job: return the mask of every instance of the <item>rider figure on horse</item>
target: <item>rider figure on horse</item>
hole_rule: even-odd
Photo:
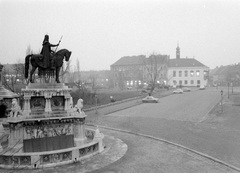
[[[40,54],[43,56],[43,64],[45,68],[49,68],[49,66],[51,70],[54,70],[55,69],[54,64],[53,55],[52,57],[51,53],[56,53],[50,49],[52,48],[50,47],[55,47],[59,45],[59,43],[55,45],[51,44],[49,41],[49,36],[47,35],[45,35],[42,46],[43,46]]]

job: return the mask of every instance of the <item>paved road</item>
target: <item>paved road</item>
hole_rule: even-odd
[[[232,130],[230,123],[228,126],[219,125],[219,119],[211,121],[208,120],[213,118],[208,113],[220,99],[220,92],[214,88],[212,88],[202,91],[198,90],[187,93],[176,95],[172,95],[162,98],[160,102],[156,104],[142,104],[120,111],[107,115],[94,115],[89,112],[88,114],[90,122],[101,125],[116,128],[129,130],[129,131],[153,136],[168,140],[206,154],[240,168],[240,130]],[[95,119],[90,119],[95,116]],[[226,91],[225,87],[224,91]]]

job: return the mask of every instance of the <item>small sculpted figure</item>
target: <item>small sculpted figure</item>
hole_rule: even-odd
[[[104,134],[100,132],[99,128],[97,127],[96,131],[95,132],[94,137],[95,139],[99,138],[103,138],[104,136]]]
[[[83,104],[83,100],[80,98],[74,108],[75,110],[75,112],[82,113],[83,111],[82,112]]]
[[[18,117],[18,114],[19,116],[22,112],[20,106],[18,104],[17,99],[13,98],[12,101],[12,105],[10,115],[10,117]]]

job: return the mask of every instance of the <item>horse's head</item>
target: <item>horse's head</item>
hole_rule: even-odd
[[[69,61],[69,59],[71,55],[72,52],[67,50],[68,49],[63,49],[59,50],[56,54],[62,56],[62,58],[65,57],[65,61]]]
[[[69,61],[69,59],[71,55],[72,52],[71,51],[67,51],[65,55],[65,60],[68,61]]]

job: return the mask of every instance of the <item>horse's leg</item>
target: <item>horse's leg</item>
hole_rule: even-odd
[[[59,83],[60,83],[59,78],[60,67],[56,67],[56,82]]]
[[[32,65],[32,69],[30,73],[30,82],[33,83],[32,75],[33,75],[37,67],[33,66]]]

